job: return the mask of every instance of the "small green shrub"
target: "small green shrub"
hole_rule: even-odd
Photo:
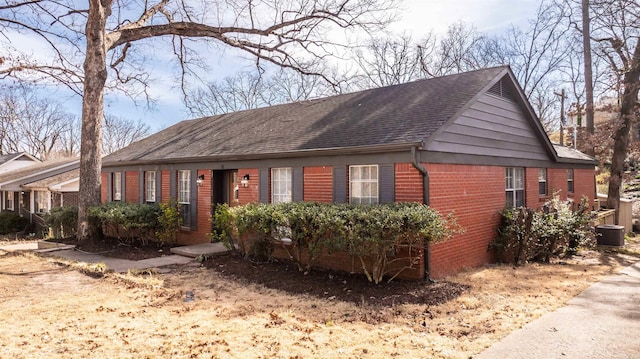
[[[211,242],[220,242],[224,244],[227,249],[235,250],[235,244],[232,237],[234,229],[233,226],[233,217],[229,206],[226,204],[217,204],[211,220],[212,222],[212,231],[210,234]]]
[[[549,262],[552,257],[560,257],[575,254],[579,247],[587,247],[593,245],[595,236],[591,225],[594,217],[593,213],[588,209],[588,201],[584,198],[575,210],[573,202],[560,200],[558,196],[555,196],[539,210],[524,208],[506,209],[501,212],[502,220],[498,230],[498,237],[490,244],[490,248],[495,248],[501,261],[517,265],[521,265],[529,261]]]
[[[173,243],[177,242],[177,236],[182,223],[182,215],[181,217],[177,204],[172,201],[168,203],[161,203],[159,206],[159,213],[157,218],[156,237],[160,243]]]
[[[29,220],[21,216],[14,212],[8,211],[0,212],[0,234],[6,234],[19,232],[24,230],[29,224]]]
[[[52,229],[54,237],[58,238],[64,236],[71,236],[77,233],[78,210],[77,206],[65,206],[61,207],[52,208],[49,213],[46,214],[44,218],[47,225]]]

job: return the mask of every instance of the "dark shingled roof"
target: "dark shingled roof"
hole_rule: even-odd
[[[183,121],[105,157],[103,163],[168,160],[177,159],[274,154],[302,151],[367,146],[376,146],[413,143],[424,141],[454,116],[481,91],[508,71],[508,67],[502,66],[464,73],[324,98]]]

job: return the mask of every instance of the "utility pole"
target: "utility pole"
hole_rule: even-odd
[[[561,119],[560,128],[560,139],[559,141],[561,146],[564,146],[564,132],[563,127],[566,121],[565,118],[565,100],[567,97],[563,88],[560,93],[555,92],[553,93],[561,98],[561,112],[560,121]],[[574,141],[575,143],[575,138]]]

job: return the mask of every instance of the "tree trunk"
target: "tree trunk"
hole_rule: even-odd
[[[640,86],[640,41],[636,46],[633,57],[630,62],[629,70],[624,74],[623,83],[624,90],[621,101],[620,114],[620,125],[614,135],[614,150],[612,158],[611,173],[609,181],[607,207],[616,210],[615,223],[619,225],[619,212],[620,190],[629,140],[630,129],[638,102],[638,94]]]
[[[582,33],[583,37],[584,63],[585,88],[586,102],[586,124],[588,135],[594,135],[594,118],[593,95],[593,85],[592,62],[591,42],[590,35],[590,25],[589,4],[589,0],[582,0],[582,19],[583,29]],[[589,155],[594,155],[593,147],[590,145],[587,151]]]
[[[86,35],[87,47],[84,65],[84,86],[82,112],[82,117],[79,194],[77,240],[87,240],[97,232],[88,219],[87,208],[97,205],[101,202],[101,168],[102,146],[102,123],[104,107],[104,88],[107,76],[106,62],[107,58],[107,49],[105,43],[105,34],[106,22],[111,10],[111,0],[89,0],[89,13],[86,26]]]

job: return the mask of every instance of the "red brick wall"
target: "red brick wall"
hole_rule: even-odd
[[[490,166],[455,165],[437,164],[426,164],[430,177],[430,205],[444,216],[453,211],[459,225],[463,228],[465,232],[445,242],[433,244],[431,248],[431,276],[435,278],[442,277],[456,272],[465,267],[477,267],[495,260],[493,254],[487,251],[487,246],[494,237],[496,228],[499,223],[499,211],[505,207],[505,167]]]
[[[312,201],[330,203],[333,201],[333,167],[329,166],[322,166],[320,167],[304,167],[304,182],[303,186],[304,197],[304,201]]]
[[[238,204],[242,205],[259,202],[259,169],[238,169],[238,181],[240,181],[245,174],[249,174],[250,177],[249,182],[247,187],[243,187],[240,185],[238,189]]]
[[[423,188],[423,178],[419,171],[411,164],[406,163],[395,164],[395,198],[396,202],[417,202],[422,203],[424,199],[422,190]]]
[[[125,198],[125,202],[130,203],[139,203],[139,174],[136,170],[135,172],[131,171],[132,172],[125,172],[125,184],[126,188],[123,189]]]
[[[102,203],[103,203],[107,202],[108,198],[108,175],[110,174],[102,172],[104,173],[101,173],[101,199]]]
[[[594,200],[596,196],[595,181],[595,169],[574,169],[574,193],[568,195],[569,198],[573,198],[575,202],[579,202],[585,196],[589,198],[589,204],[592,209],[594,204]],[[565,181],[566,184],[566,178]]]
[[[577,202],[584,197],[588,197],[590,206],[593,206],[593,201],[595,197],[595,170],[589,169],[574,169],[574,193],[568,193],[568,181],[567,168],[547,168],[547,196],[538,196],[538,177],[537,179],[538,168],[526,168],[527,185],[527,189],[526,206],[533,208],[539,208],[546,202],[551,199],[554,195],[558,195],[562,200],[573,199]]]
[[[211,199],[212,193],[211,170],[197,170],[197,176],[204,175],[204,180],[202,184],[193,189],[197,191],[198,202],[197,203],[197,229],[188,231],[186,230],[181,230],[179,234],[179,243],[186,245],[204,243],[210,242],[209,234],[211,231]]]
[[[171,171],[162,171],[161,174],[161,202],[166,203],[170,202],[171,198],[170,183],[171,180],[170,175]]]

